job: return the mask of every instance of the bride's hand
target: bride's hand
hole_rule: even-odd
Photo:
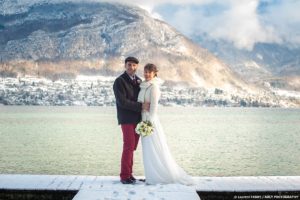
[[[142,110],[145,111],[149,111],[150,109],[150,103],[148,102],[146,102],[142,104]]]

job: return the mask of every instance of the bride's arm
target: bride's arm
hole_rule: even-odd
[[[150,121],[153,121],[155,114],[156,116],[158,104],[160,96],[160,90],[158,85],[153,85],[151,89],[150,100],[150,106],[149,115]]]

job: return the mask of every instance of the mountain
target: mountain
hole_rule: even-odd
[[[213,40],[204,35],[192,36],[193,40],[202,46],[210,50],[216,56],[224,61],[230,68],[241,76],[245,81],[260,85],[270,85],[271,87],[283,89],[300,91],[300,48],[290,47],[283,44],[279,44],[257,43],[252,50],[237,49],[232,43],[223,40]]]
[[[129,55],[138,57],[141,61],[140,74],[142,73],[142,66],[150,61],[157,64],[160,70],[159,75],[170,84],[182,84],[198,87],[247,90],[253,89],[225,64],[210,52],[191,41],[166,23],[152,18],[146,11],[134,6],[116,3],[109,3],[90,1],[86,2],[74,1],[52,1],[0,0],[0,40],[1,58],[0,73],[4,76],[8,75],[27,74],[49,77],[53,79],[61,77],[73,78],[80,74],[89,74],[116,75],[124,70],[124,59]]]

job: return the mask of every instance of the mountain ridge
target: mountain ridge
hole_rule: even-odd
[[[152,61],[160,67],[160,76],[167,80],[192,86],[211,87],[218,87],[226,89],[247,89],[251,88],[220,60],[207,50],[200,47],[164,22],[152,18],[145,10],[119,3],[88,2],[68,1],[62,3],[43,1],[35,1],[26,8],[22,7],[25,3],[18,4],[18,0],[10,1],[1,0],[5,3],[0,6],[0,23],[4,28],[0,29],[2,33],[0,37],[1,57],[2,68],[7,68],[19,74],[29,74],[46,76],[53,73],[58,75],[63,74],[72,77],[78,74],[99,73],[116,74],[123,70],[123,62],[126,56],[133,55],[138,57],[141,61],[141,66]],[[2,11],[9,6],[10,10]],[[17,8],[16,12],[13,7]]]
[[[300,91],[300,48],[291,48],[283,44],[279,44],[259,43],[255,44],[252,50],[237,49],[232,43],[222,40],[215,40],[203,35],[196,35],[192,37],[193,41],[208,49],[216,56],[221,59],[234,71],[246,81],[258,85],[268,84],[275,88]]]

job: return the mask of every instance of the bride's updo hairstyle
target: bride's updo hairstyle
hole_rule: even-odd
[[[152,64],[153,63],[149,63],[144,66],[144,70],[149,70],[147,71],[154,72],[155,73],[155,77],[157,77],[158,70],[156,65]]]

